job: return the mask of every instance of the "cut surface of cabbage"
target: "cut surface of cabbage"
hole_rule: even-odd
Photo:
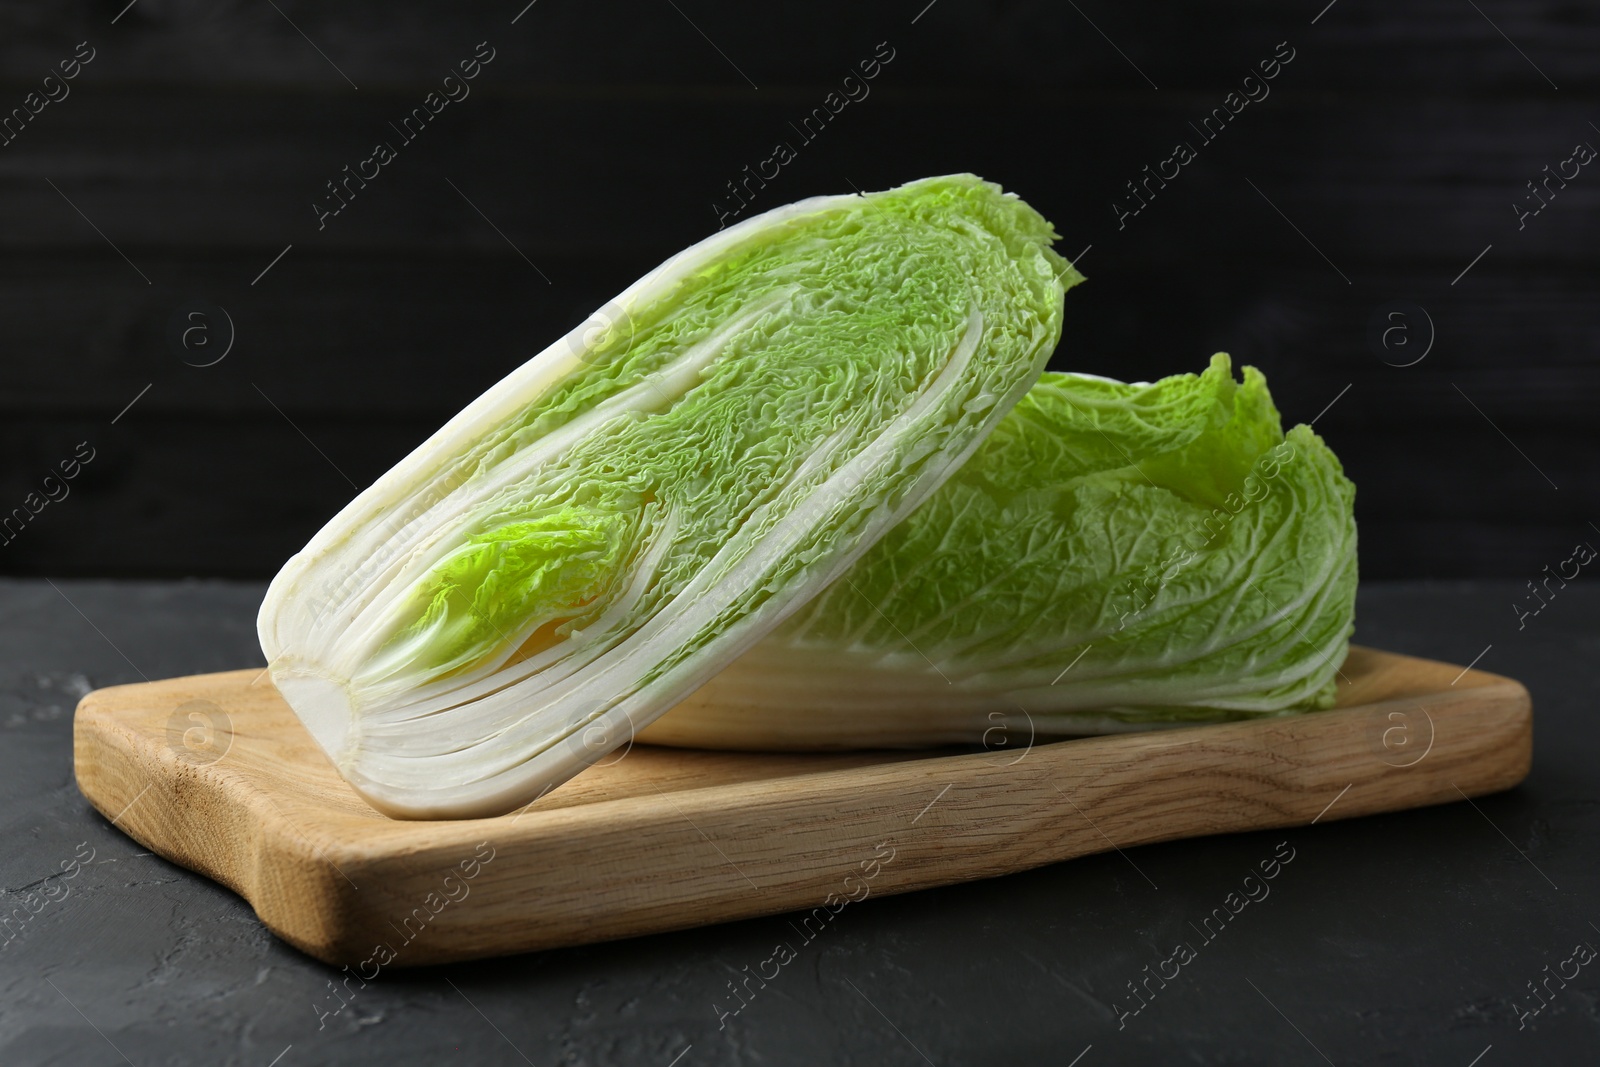
[[[970,175],[952,175],[873,194],[812,198],[750,219],[676,255],[490,389],[344,508],[275,577],[257,618],[274,684],[347,780],[380,811],[415,818],[493,815],[534,799],[628,739],[721,669],[831,582],[941,485],[1035,382],[1059,336],[1062,292],[1081,277],[1051,250],[1051,226],[1022,201]]]

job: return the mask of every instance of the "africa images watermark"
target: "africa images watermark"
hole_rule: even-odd
[[[0,147],[7,147],[52,103],[61,103],[70,95],[71,89],[67,83],[78,76],[84,66],[96,57],[97,51],[85,41],[78,44],[72,58],[59,61],[57,65],[59,74],[53,72],[43,77],[40,89],[27,92],[20,107],[13,108],[8,115],[0,119]]]
[[[1436,330],[1431,316],[1424,307],[1410,300],[1392,300],[1375,308],[1368,320],[1367,337],[1369,349],[1390,367],[1405,368],[1421,362],[1429,354],[1436,338]]]
[[[497,52],[485,40],[477,45],[473,58],[458,61],[459,77],[453,73],[444,77],[441,91],[427,92],[422,103],[401,119],[400,126],[389,123],[401,137],[400,148],[407,146],[419,136],[423,129],[451,103],[464,101],[471,93],[469,82],[480,74],[483,66],[493,61]],[[386,166],[398,158],[398,149],[386,140],[374,146],[371,155],[357,163],[354,170],[347,164],[342,168],[344,177],[326,182],[334,207],[316,201],[312,205],[321,230],[325,228],[327,220],[341,213],[355,198],[359,190],[365,189],[368,181],[375,180]]]
[[[894,859],[897,850],[886,840],[874,846],[874,857],[859,862],[860,877],[850,873],[843,880],[844,895],[831,891],[822,903],[801,919],[800,927],[793,927],[802,938],[801,947],[810,944],[848,904],[866,899],[870,894],[871,883],[880,875],[884,867]],[[738,1005],[726,1009],[715,1001],[711,1007],[719,1022],[719,1030],[726,1028],[728,1019],[737,1016],[769,982],[777,979],[785,966],[798,958],[798,952],[788,941],[781,941],[775,946],[772,955],[756,964],[756,973],[751,973],[748,963],[741,969],[743,976],[738,985],[731,979],[726,983]]]
[[[447,500],[451,493],[465,484],[475,467],[471,463],[457,462],[446,472],[436,476],[424,489],[386,510],[375,530],[382,535],[371,538],[372,548],[356,565],[339,569],[322,578],[313,594],[325,606],[341,605],[352,595],[367,587],[374,574],[380,573],[400,555],[409,550],[410,544],[403,536],[412,525],[422,519],[436,506]]]
[[[228,753],[234,735],[231,717],[218,705],[207,699],[192,699],[177,706],[169,715],[165,731],[168,748],[178,758],[197,767],[208,766],[221,760]]]
[[[1577,578],[1581,568],[1594,560],[1597,554],[1594,547],[1586,541],[1576,545],[1571,555],[1556,566],[1555,572],[1551,574],[1551,565],[1547,564],[1541,569],[1545,576],[1538,587],[1531,579],[1526,583],[1531,595],[1528,599],[1529,607],[1525,608],[1514,602],[1512,606],[1519,624],[1518,631],[1525,629],[1528,618],[1536,616],[1555,599],[1560,590],[1564,589],[1569,581]],[[1555,588],[1551,588],[1552,579],[1560,584]],[[1541,595],[1539,591],[1541,585],[1546,595]],[[1570,565],[1571,573],[1565,569]]]
[[[815,140],[826,126],[851,103],[864,101],[871,92],[869,84],[896,55],[896,51],[885,41],[877,44],[873,57],[858,62],[859,78],[854,74],[844,76],[839,90],[830,91],[824,98],[821,104],[800,120],[800,125],[788,124],[799,135],[801,147]],[[787,141],[780,141],[773,148],[771,155],[757,164],[753,173],[750,165],[744,165],[742,179],[727,181],[727,188],[737,206],[730,207],[720,202],[713,202],[712,207],[717,216],[719,230],[741,215],[755,198],[756,192],[778,177],[783,167],[797,158],[798,150]]]
[[[1532,206],[1527,207],[1517,203],[1511,204],[1517,216],[1519,231],[1526,227],[1528,218],[1537,216],[1556,196],[1558,191],[1566,187],[1567,182],[1578,177],[1583,166],[1595,159],[1597,152],[1591,143],[1584,142],[1576,145],[1571,156],[1557,164],[1556,173],[1552,173],[1548,164],[1543,167],[1544,176],[1537,187],[1531,179],[1526,184],[1531,194],[1525,198]],[[1552,180],[1556,183],[1556,188],[1551,187]],[[1539,193],[1542,186],[1545,196]],[[1570,173],[1565,169],[1571,167]]]
[[[1296,51],[1285,41],[1277,44],[1273,58],[1262,60],[1257,64],[1261,76],[1248,75],[1242,80],[1240,90],[1230,91],[1221,104],[1202,119],[1199,126],[1189,123],[1201,139],[1201,148],[1215,140],[1233,119],[1251,103],[1264,101],[1271,92],[1269,83],[1296,57]],[[1198,157],[1198,150],[1187,140],[1174,145],[1171,155],[1157,163],[1154,170],[1147,164],[1143,169],[1144,178],[1125,182],[1132,199],[1129,206],[1114,200],[1111,205],[1119,224],[1118,230],[1126,229],[1126,220],[1141,213],[1158,191],[1180,175],[1183,167]]]
[[[1568,982],[1576,980],[1582,968],[1595,959],[1596,951],[1588,942],[1584,941],[1575,945],[1570,956],[1558,963],[1553,973],[1548,963],[1542,968],[1543,977],[1536,985],[1535,980],[1528,980],[1526,984],[1532,995],[1526,998],[1533,1006],[1519,1012],[1519,1031],[1527,1028],[1530,1019],[1536,1018],[1550,1002],[1554,1001],[1559,990],[1564,989]],[[1567,965],[1572,968],[1569,974],[1566,969]],[[1552,982],[1556,984],[1557,989],[1550,986]]]
[[[54,472],[41,478],[40,489],[27,493],[21,505],[14,508],[0,520],[0,545],[8,545],[18,537],[23,529],[51,503],[64,501],[70,493],[70,482],[81,473],[82,468],[95,458],[96,451],[86,440],[76,446],[73,457],[58,462],[59,477]]]
[[[236,332],[232,318],[225,308],[200,299],[191,299],[176,307],[169,317],[166,333],[169,350],[188,366],[196,368],[206,368],[218,364],[230,353],[236,339]]]
[[[338,986],[330,979],[327,984],[338,1006],[322,1009],[315,1000],[312,1005],[319,1019],[319,1031],[325,1028],[328,1017],[339,1015],[366,985],[377,978],[383,967],[393,962],[402,950],[424,932],[432,921],[451,904],[463,902],[471,892],[469,882],[480,874],[485,866],[495,858],[495,848],[486,840],[476,844],[473,856],[460,862],[441,880],[440,889],[428,892],[422,902],[401,919],[399,928],[390,923],[400,937],[397,947],[388,942],[381,942],[374,946],[371,955],[357,964],[355,973],[348,964],[342,969],[345,976]],[[348,1000],[338,992],[341,986],[350,995]],[[351,988],[352,979],[359,984],[357,988]]]
[[[1127,607],[1118,614],[1118,631],[1126,627],[1130,616],[1136,618],[1151,608],[1160,592],[1196,560],[1217,540],[1247,505],[1264,500],[1270,491],[1269,483],[1279,475],[1283,466],[1295,457],[1295,448],[1287,439],[1258,458],[1238,490],[1230,493],[1204,518],[1191,522],[1172,550],[1142,570],[1141,576],[1127,578],[1114,595]],[[1200,539],[1197,547],[1188,541],[1191,537]]]
[[[1202,947],[1211,943],[1251,903],[1261,903],[1271,894],[1269,885],[1296,856],[1296,850],[1285,841],[1275,847],[1273,858],[1258,861],[1259,877],[1253,872],[1244,877],[1239,890],[1228,891],[1221,905],[1212,909],[1201,921],[1200,927],[1191,926],[1199,936]],[[1137,1007],[1123,1008],[1120,1002],[1113,1002],[1111,1006],[1118,1019],[1118,1030],[1125,1029],[1127,1020],[1141,1012],[1167,984],[1178,979],[1182,968],[1198,958],[1198,950],[1190,943],[1184,940],[1176,945],[1170,955],[1142,969],[1142,978],[1128,981],[1126,985]]]
[[[73,859],[60,861],[61,873],[47,876],[34,885],[42,884],[42,888],[21,893],[14,905],[7,902],[0,914],[0,949],[6,947],[28,930],[33,919],[49,905],[65,900],[72,890],[68,882],[79,874],[94,858],[95,851],[86,841],[77,846]]]

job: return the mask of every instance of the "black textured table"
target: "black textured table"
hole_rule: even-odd
[[[0,905],[0,1065],[132,1065],[485,1064],[867,1064],[1440,1064],[1460,1067],[1597,1062],[1600,1050],[1600,927],[1600,776],[1594,771],[1600,726],[1590,705],[1600,654],[1600,595],[1578,581],[1517,628],[1518,582],[1368,585],[1359,599],[1358,640],[1382,648],[1478,666],[1521,679],[1533,692],[1536,728],[1534,771],[1520,789],[1468,803],[1289,830],[1186,841],[1095,856],[1016,876],[854,904],[769,981],[738,1001],[729,989],[795,935],[783,916],[616,943],[416,971],[389,971],[343,1003],[330,989],[337,972],[276,941],[232,892],[148,854],[84,802],[72,779],[71,709],[89,687],[259,664],[252,623],[260,585],[0,582]],[[1208,940],[1195,929],[1262,861],[1290,856],[1268,888]],[[1193,949],[1181,966],[1169,962],[1179,941]]]

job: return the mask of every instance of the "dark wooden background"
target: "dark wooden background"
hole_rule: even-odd
[[[1091,281],[1068,296],[1066,334],[1053,366],[1137,379],[1200,368],[1215,349],[1264,369],[1287,421],[1317,421],[1356,482],[1366,577],[1535,576],[1586,537],[1599,543],[1600,418],[1600,166],[1589,165],[1520,231],[1512,204],[1581,142],[1600,143],[1600,6],[1575,3],[1450,0],[1112,5],[1104,0],[964,0],[739,4],[706,0],[435,4],[121,1],[0,5],[0,115],[9,112],[85,39],[96,51],[64,101],[47,106],[0,155],[0,512],[15,506],[84,439],[97,458],[0,553],[0,572],[19,575],[267,576],[344,502],[470,399],[661,259],[716,229],[715,201],[854,69],[886,40],[896,57],[760,195],[758,209],[817,193],[879,188],[932,173],[971,169],[1022,194],[1053,220]],[[311,206],[345,164],[353,165],[483,40],[497,51],[465,101],[451,105],[320,233]],[[1162,159],[1282,41],[1296,57],[1218,138],[1121,231],[1111,206],[1141,169]],[[237,335],[227,358],[170,344],[168,322],[193,300],[225,308]],[[1424,323],[1387,362],[1368,342],[1371,317],[1396,299],[1426,308],[1437,337],[1422,363]]]

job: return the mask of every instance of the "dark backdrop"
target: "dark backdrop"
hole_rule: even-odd
[[[12,126],[0,151],[1,510],[21,505],[84,441],[94,457],[0,551],[0,572],[51,575],[268,575],[340,506],[466,402],[660,260],[714,230],[734,182],[787,141],[797,154],[754,198],[751,212],[817,193],[880,188],[932,173],[970,169],[1023,195],[1054,221],[1090,281],[1068,296],[1065,337],[1052,365],[1131,379],[1199,369],[1215,349],[1265,370],[1287,422],[1315,420],[1355,480],[1366,577],[1533,576],[1596,531],[1600,225],[1600,167],[1574,161],[1575,145],[1600,145],[1600,8],[1581,3],[1451,0],[1113,5],[1105,0],[963,0],[739,4],[709,0],[434,4],[116,0],[106,3],[0,4],[0,114],[63,95]],[[408,145],[391,129],[482,42],[495,57]],[[381,139],[400,145],[396,158],[320,229],[314,204]],[[794,128],[866,60],[893,55],[808,144]],[[1198,153],[1136,213],[1126,185],[1166,159],[1180,140]],[[1256,95],[1209,144],[1191,127],[1246,87]],[[1243,82],[1264,60],[1293,53],[1269,83]],[[93,56],[70,82],[43,80],[76,54]]]

